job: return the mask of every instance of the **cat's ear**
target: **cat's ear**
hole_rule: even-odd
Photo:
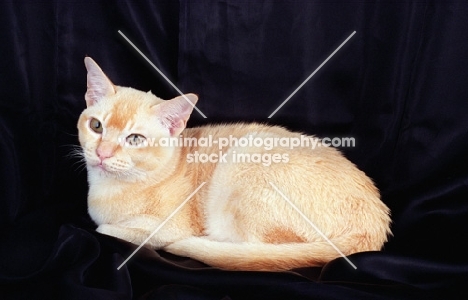
[[[176,136],[180,134],[185,128],[188,120],[198,99],[198,96],[194,94],[185,94],[185,95],[174,98],[161,103],[152,107],[154,114],[160,119],[162,123],[169,131],[172,136]]]
[[[87,56],[84,61],[87,71],[87,90],[85,96],[86,103],[88,107],[92,106],[104,97],[109,96],[115,94],[115,87],[94,60]]]

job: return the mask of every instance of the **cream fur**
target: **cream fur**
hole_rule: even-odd
[[[85,58],[88,74],[87,107],[78,120],[79,138],[87,164],[89,187],[88,206],[90,215],[98,226],[97,231],[138,244],[142,243],[174,209],[204,181],[206,185],[149,241],[147,246],[190,257],[222,269],[279,271],[308,266],[320,266],[340,255],[268,184],[273,183],[346,255],[363,251],[380,250],[390,233],[389,210],[379,198],[379,193],[371,180],[331,146],[293,148],[277,147],[269,151],[258,147],[226,147],[222,149],[228,162],[212,163],[187,163],[187,155],[196,152],[210,154],[219,152],[217,144],[207,147],[125,147],[118,143],[135,133],[148,139],[182,135],[186,137],[246,137],[250,135],[257,137],[297,137],[301,135],[279,127],[256,124],[240,124],[209,126],[184,129],[193,107],[186,100],[196,103],[197,97],[191,94],[165,101],[151,94],[124,87],[114,86],[93,60]],[[288,160],[265,166],[260,163],[232,162],[232,153],[276,153],[287,156]],[[102,133],[95,132],[89,126],[93,117],[102,123]]]

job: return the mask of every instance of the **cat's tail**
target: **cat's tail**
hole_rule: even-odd
[[[301,267],[314,266],[321,266],[341,255],[330,243],[326,242],[274,244],[258,243],[235,243],[214,241],[199,237],[193,237],[175,242],[165,247],[165,250],[174,254],[181,256],[189,257],[214,267],[229,270],[262,271],[283,271]],[[333,244],[337,243],[338,250],[342,241],[336,240]],[[345,254],[350,254],[349,251],[344,251]]]

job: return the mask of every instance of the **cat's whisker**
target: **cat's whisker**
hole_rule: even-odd
[[[70,132],[62,131],[63,134],[74,137],[78,137],[78,134]]]
[[[72,144],[70,145],[61,145],[64,147],[68,147],[72,149],[63,157],[73,160],[75,160],[74,161],[71,166],[75,168],[73,169],[79,173],[83,172],[86,168],[87,164],[86,158],[83,150],[81,146]]]
[[[65,157],[68,158],[72,158],[79,157],[79,158],[83,157],[83,150],[81,146],[75,145],[62,145],[62,146],[71,148],[71,149]]]
[[[85,162],[81,164],[77,164],[79,165],[75,168],[76,173],[77,171],[79,175],[81,173],[85,171],[86,171],[87,167],[86,162]]]
[[[86,170],[87,168],[87,163],[84,157],[83,158],[77,161],[72,164],[72,168],[73,167],[75,168],[73,169],[79,173],[80,173]]]

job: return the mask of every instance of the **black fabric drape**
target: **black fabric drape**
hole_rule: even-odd
[[[468,280],[467,240],[468,232],[468,162],[465,157],[468,152],[468,86],[466,82],[468,66],[468,5],[464,2],[417,1],[404,3],[357,1],[183,1],[41,1],[5,1],[0,3],[0,135],[0,299],[432,299],[464,299],[468,294],[464,286]],[[381,252],[358,253],[349,257],[358,268],[354,270],[342,259],[333,260],[323,268],[307,268],[284,273],[230,272],[219,271],[191,260],[143,249],[119,271],[118,266],[137,246],[97,234],[86,212],[86,170],[72,152],[78,144],[76,122],[85,105],[86,74],[83,62],[85,55],[93,57],[116,84],[148,90],[166,99],[178,93],[159,76],[117,32],[124,32],[183,92],[194,92],[200,96],[199,107],[206,119],[195,112],[188,125],[223,122],[254,121],[276,124],[323,137],[355,137],[356,147],[341,148],[347,156],[374,179],[392,213],[394,235]],[[357,33],[271,118],[267,118],[353,31]]]

